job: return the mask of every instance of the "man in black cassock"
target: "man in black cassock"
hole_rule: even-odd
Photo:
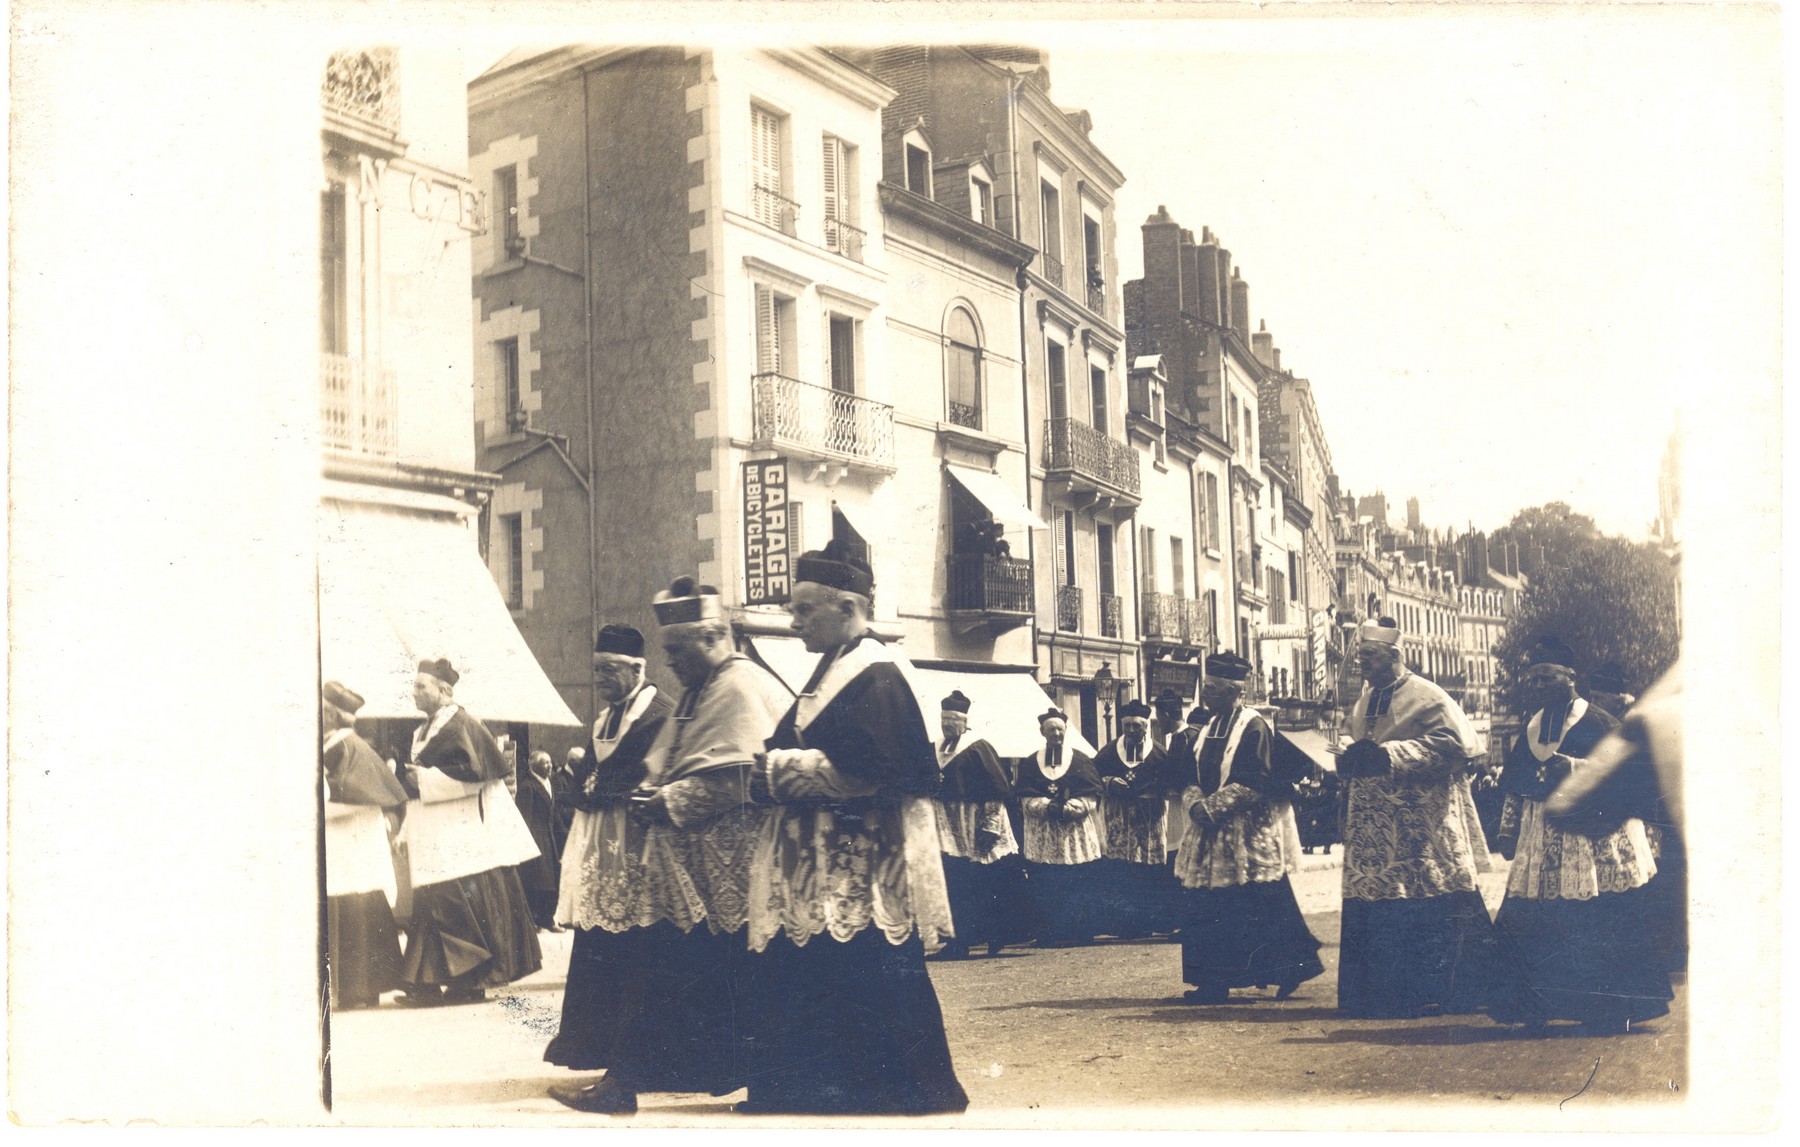
[[[1123,938],[1137,938],[1172,927],[1167,918],[1173,883],[1168,861],[1167,816],[1169,799],[1183,788],[1183,778],[1170,767],[1172,759],[1151,737],[1149,705],[1134,699],[1120,709],[1121,734],[1099,751],[1093,764],[1101,779],[1106,841],[1098,882],[1102,897],[1097,930]]]
[[[636,927],[642,878],[643,827],[628,814],[629,796],[646,778],[645,758],[674,707],[645,679],[644,638],[637,628],[609,623],[598,632],[592,660],[597,691],[604,705],[593,726],[587,751],[571,761],[568,798],[574,809],[564,850],[556,922],[575,931],[559,1030],[544,1052],[546,1062],[578,1070],[609,1069],[617,1060],[617,1046],[637,997],[635,989],[648,959],[644,931]]]
[[[990,956],[997,954],[1005,940],[1016,869],[1005,861],[1019,852],[1007,809],[1013,788],[990,742],[969,730],[970,699],[957,690],[942,701],[940,722],[944,736],[937,749],[941,772],[937,805],[939,838],[946,884],[956,931],[934,958],[966,959],[972,944],[987,944]]]
[[[756,1070],[742,1109],[749,1113],[914,1114],[963,1111],[968,1099],[953,1070],[938,1000],[925,965],[925,945],[952,931],[931,798],[939,782],[937,763],[916,701],[889,650],[868,631],[874,582],[864,554],[836,518],[833,542],[796,560],[791,627],[821,660],[751,774],[755,799],[775,806],[752,867],[749,941],[756,986]]]
[[[411,797],[405,824],[413,882],[413,912],[403,959],[404,1004],[413,1007],[484,1000],[485,989],[525,977],[541,969],[541,949],[515,866],[536,853],[530,836],[504,784],[510,768],[487,727],[455,702],[453,688],[460,676],[447,659],[422,660],[414,683],[414,701],[428,718],[412,737],[412,761],[400,778]]]
[[[551,758],[547,752],[537,751],[530,754],[526,768],[518,778],[514,794],[515,802],[539,851],[538,856],[519,865],[518,871],[534,923],[542,930],[559,931],[554,919],[559,885],[559,851],[554,832],[555,807],[550,777]]]
[[[322,686],[323,766],[326,785],[325,823],[329,999],[334,1010],[375,1007],[381,994],[399,985],[401,952],[399,933],[392,906],[398,892],[389,835],[389,817],[404,808],[408,796],[379,754],[354,731],[355,714],[364,704],[363,698],[337,681],[328,681]]]
[[[1298,868],[1299,840],[1291,806],[1293,787],[1271,767],[1273,732],[1258,712],[1240,702],[1242,684],[1252,670],[1248,660],[1227,651],[1207,657],[1202,697],[1210,715],[1198,747],[1195,769],[1182,798],[1191,820],[1177,859],[1177,876],[1188,891],[1188,912],[1181,932],[1183,980],[1191,985],[1184,1002],[1205,1005],[1227,1003],[1233,988],[1276,985],[1278,998],[1290,996],[1300,983],[1322,974],[1317,941],[1303,919],[1288,876]]]

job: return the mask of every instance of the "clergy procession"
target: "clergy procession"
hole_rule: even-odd
[[[1028,757],[1001,757],[983,733],[984,712],[958,689],[929,726],[892,650],[869,631],[874,578],[852,539],[798,557],[790,626],[818,663],[797,695],[765,665],[740,652],[718,592],[681,576],[652,602],[658,633],[603,624],[592,654],[604,706],[588,740],[550,780],[548,757],[513,779],[490,731],[454,700],[458,669],[442,658],[420,662],[413,696],[422,717],[405,762],[388,762],[354,731],[361,698],[344,682],[323,685],[329,991],[332,1008],[441,1007],[472,1003],[541,969],[539,930],[573,932],[566,982],[543,1061],[574,1073],[548,1095],[582,1114],[631,1116],[646,1092],[733,1096],[738,1114],[927,1116],[967,1109],[966,1063],[954,1063],[933,968],[1028,948],[1053,961],[1100,938],[1166,946],[1167,1002],[1203,1016],[1226,1005],[1308,998],[1347,1020],[1473,1015],[1527,1039],[1569,1020],[1588,1033],[1625,1034],[1668,1013],[1675,962],[1659,942],[1680,910],[1658,879],[1658,857],[1674,845],[1666,802],[1635,798],[1602,815],[1555,800],[1565,781],[1597,783],[1591,761],[1616,752],[1619,699],[1553,634],[1537,643],[1527,678],[1534,710],[1505,754],[1497,862],[1473,800],[1481,750],[1471,723],[1448,693],[1406,667],[1391,618],[1360,624],[1355,655],[1362,679],[1336,759],[1342,912],[1334,1001],[1315,984],[1328,970],[1292,884],[1304,850],[1295,804],[1316,782],[1244,693],[1253,666],[1233,651],[1208,655],[1198,705],[1183,717],[1173,692],[1122,707],[1119,734],[1091,757],[1071,744],[1068,716],[1054,707],[1036,715],[1042,746]],[[1477,878],[1508,862],[1503,903],[1491,917]],[[681,691],[666,697],[645,675],[657,644]]]

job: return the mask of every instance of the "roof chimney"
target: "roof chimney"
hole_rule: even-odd
[[[1145,304],[1148,321],[1154,326],[1162,327],[1171,324],[1182,310],[1182,230],[1169,214],[1165,205],[1159,205],[1157,212],[1148,218],[1142,226]]]
[[[1249,326],[1249,283],[1241,278],[1239,270],[1234,266],[1230,286],[1231,325],[1245,343],[1250,343],[1251,333]]]
[[[1265,319],[1251,338],[1252,351],[1260,362],[1272,368],[1279,367],[1272,334],[1267,331]]]

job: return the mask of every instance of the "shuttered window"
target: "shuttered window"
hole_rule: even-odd
[[[779,229],[784,226],[784,187],[781,141],[783,118],[763,108],[751,107],[752,214],[758,221]]]
[[[1056,532],[1056,541],[1055,554],[1057,578],[1059,584],[1073,586],[1077,584],[1074,570],[1075,540],[1075,514],[1071,511],[1063,511],[1060,527]]]
[[[793,300],[778,294],[769,287],[758,285],[755,290],[757,373],[791,375],[791,333]]]
[[[1155,555],[1156,545],[1156,529],[1147,526],[1141,528],[1141,544],[1140,549],[1142,563],[1141,578],[1143,591],[1152,593],[1157,592],[1156,565]]]

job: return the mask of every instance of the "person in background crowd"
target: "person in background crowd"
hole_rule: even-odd
[[[1489,859],[1468,786],[1468,764],[1480,748],[1468,717],[1440,687],[1407,670],[1400,659],[1397,623],[1386,617],[1361,624],[1356,657],[1365,685],[1346,722],[1352,742],[1339,756],[1338,773],[1347,790],[1338,1008],[1347,1015],[1362,1018],[1406,1018],[1511,1006],[1526,991],[1521,970],[1506,956],[1476,884],[1476,872],[1489,871]]]
[[[485,998],[485,989],[525,977],[541,969],[541,950],[515,866],[535,855],[536,847],[504,785],[508,766],[488,728],[454,701],[453,689],[460,676],[447,659],[422,660],[415,678],[414,701],[427,718],[413,734],[410,763],[400,779],[413,799],[408,805],[403,832],[408,842],[413,889],[413,911],[403,959],[404,1005],[415,1006],[476,1002]]]
[[[1169,797],[1180,793],[1184,779],[1170,767],[1172,758],[1151,739],[1149,706],[1135,698],[1120,709],[1121,735],[1098,752],[1093,765],[1101,780],[1105,843],[1099,870],[1102,897],[1098,905],[1100,930],[1128,940],[1175,927],[1169,918],[1173,882],[1168,864],[1167,813]]]
[[[637,628],[608,623],[598,633],[592,658],[597,692],[603,706],[593,727],[588,751],[571,750],[570,798],[574,809],[560,873],[556,923],[575,929],[558,1033],[544,1051],[546,1062],[584,1072],[609,1068],[617,1061],[617,1045],[636,1000],[629,987],[640,982],[646,961],[644,931],[636,926],[644,913],[643,828],[628,814],[629,796],[647,776],[645,758],[674,708],[645,678],[644,640]]]
[[[990,956],[998,953],[1006,937],[1004,925],[1008,917],[1013,868],[1000,862],[1019,851],[1006,807],[1013,790],[1005,770],[989,742],[969,728],[970,699],[957,690],[942,700],[940,721],[943,737],[937,749],[941,777],[937,805],[938,838],[955,931],[935,958],[967,959],[972,944],[986,943]]]
[[[345,1010],[377,1006],[381,994],[400,985],[401,946],[393,909],[397,894],[396,874],[390,844],[390,813],[404,809],[408,796],[375,750],[354,731],[355,713],[362,708],[365,699],[334,680],[322,686],[323,768],[326,787],[325,821],[328,969],[331,1008]]]
[[[1101,782],[1088,756],[1064,745],[1067,716],[1054,707],[1038,717],[1045,747],[1020,762],[1015,788],[1020,798],[1024,830],[1023,853],[1039,947],[1066,947],[1091,943],[1095,929],[1094,905],[1098,894],[1099,862],[1104,854],[1104,819],[1100,812]]]
[[[939,770],[921,712],[891,653],[869,631],[874,585],[865,552],[837,516],[827,548],[799,556],[790,608],[793,630],[821,660],[771,737],[750,782],[755,800],[777,806],[756,853],[752,874],[749,941],[760,997],[755,1007],[758,1067],[743,1108],[749,1113],[914,1114],[963,1111],[969,1102],[953,1068],[937,996],[925,966],[925,945],[952,931],[933,802]]]
[[[1239,700],[1251,663],[1227,651],[1207,657],[1202,699],[1210,718],[1203,731],[1195,766],[1181,797],[1191,822],[1178,853],[1176,873],[1188,893],[1188,912],[1181,931],[1183,980],[1192,987],[1183,997],[1186,1003],[1206,1005],[1228,1003],[1232,988],[1276,985],[1278,998],[1289,998],[1300,984],[1323,973],[1318,943],[1303,919],[1288,876],[1298,868],[1299,840],[1291,806],[1293,786],[1277,777],[1270,762],[1274,736],[1265,719]]]
[[[645,757],[645,777],[631,795],[631,816],[643,826],[641,910],[635,922],[645,957],[618,988],[635,1002],[623,1009],[607,1074],[595,1084],[554,1086],[549,1093],[567,1106],[590,1113],[621,1115],[635,1112],[640,1091],[692,1091],[726,1094],[746,1083],[749,996],[744,983],[749,863],[770,812],[746,804],[751,763],[792,696],[769,671],[737,653],[718,591],[684,576],[653,599],[663,649],[684,693]]]
[[[1622,667],[1615,661],[1606,661],[1593,668],[1587,675],[1587,697],[1590,702],[1605,712],[1616,721],[1621,720],[1635,699],[1627,690]]]
[[[1611,833],[1592,837],[1565,832],[1548,822],[1543,803],[1562,782],[1587,766],[1586,757],[1618,724],[1608,713],[1576,695],[1573,651],[1557,637],[1545,637],[1535,644],[1524,683],[1532,713],[1509,751],[1500,782],[1507,795],[1501,830],[1501,852],[1513,862],[1496,925],[1522,955],[1534,994],[1519,1010],[1490,1010],[1495,1021],[1539,1026],[1551,1019],[1573,1019],[1596,1031],[1617,1032],[1667,1013],[1671,987],[1649,933],[1651,905],[1644,888],[1656,870],[1642,820],[1628,817]]]
[[[547,752],[535,751],[530,754],[526,768],[518,779],[514,792],[515,802],[538,849],[538,855],[518,866],[518,873],[534,923],[542,930],[561,931],[554,919],[559,885],[559,855],[554,829],[555,809],[550,777],[551,759]]]

